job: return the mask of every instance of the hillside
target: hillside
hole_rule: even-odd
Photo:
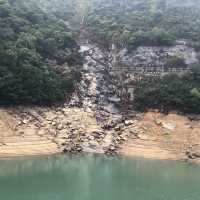
[[[124,87],[123,95],[131,97],[123,103],[131,105],[135,108],[143,111],[151,108],[155,108],[165,112],[172,110],[177,110],[181,112],[192,112],[199,113],[198,108],[200,104],[199,94],[200,88],[199,75],[199,57],[200,53],[199,49],[200,33],[199,24],[200,14],[200,7],[195,0],[188,2],[189,1],[170,0],[140,1],[136,0],[132,1],[127,0],[125,1],[100,1],[94,1],[90,4],[90,8],[85,20],[85,24],[91,42],[96,43],[111,53],[111,64],[113,72],[122,83],[117,83],[116,90],[120,90],[120,87]]]
[[[126,154],[168,159],[180,159],[199,160],[199,137],[200,91],[200,28],[200,7],[195,0],[190,1],[170,0],[107,0],[78,0],[74,1],[66,0],[41,0],[37,1],[13,0],[0,0],[0,23],[1,27],[0,38],[0,115],[0,157],[47,154],[65,152],[75,153],[86,152],[112,154]]]
[[[118,0],[114,1],[110,0],[106,1],[102,0],[98,1],[93,0],[92,8],[88,14],[87,23],[89,28],[92,32],[94,34],[92,38],[96,41],[108,45],[114,43],[120,47],[128,47],[130,51],[142,45],[165,46],[174,45],[175,40],[182,39],[186,39],[190,40],[192,45],[197,49],[199,49],[199,20],[200,16],[199,12],[200,8],[196,0],[187,1],[175,0],[134,0],[124,0],[126,1]]]

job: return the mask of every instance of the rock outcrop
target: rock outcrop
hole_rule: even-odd
[[[177,56],[183,58],[185,63],[189,69],[193,64],[199,64],[199,53],[195,51],[195,49],[191,47],[190,46],[187,41],[177,41],[175,46],[169,47],[162,47],[148,46],[144,46],[138,47],[135,51],[129,52],[125,49],[121,50],[118,54],[118,58],[122,64],[122,65],[127,66],[131,66],[130,69],[135,67],[139,67],[138,70],[141,69],[147,73],[153,71],[162,72],[163,68],[163,67],[166,63],[167,60],[171,57]]]

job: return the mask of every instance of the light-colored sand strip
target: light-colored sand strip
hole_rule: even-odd
[[[62,151],[55,142],[51,139],[53,137],[46,137],[49,135],[39,135],[40,128],[36,127],[34,123],[30,123],[26,124],[26,123],[18,125],[20,120],[22,121],[23,120],[18,117],[20,116],[14,116],[9,113],[6,109],[1,109],[0,112],[0,158],[6,158],[22,156],[41,155],[45,155],[54,154],[58,153]]]
[[[179,155],[175,150],[171,149],[163,148],[159,146],[159,143],[151,141],[137,140],[130,140],[129,142],[123,145],[122,146],[120,152],[121,154],[129,156],[134,156],[147,158],[154,159],[163,159],[178,160],[182,159],[182,155]]]
[[[30,135],[27,136],[27,135],[22,138],[19,136],[18,138],[14,136],[4,137],[2,141],[0,138],[0,157],[4,158],[7,157],[27,156],[34,155],[45,155],[59,153],[61,152],[61,150],[56,143],[44,137],[34,135],[34,137]]]
[[[200,121],[196,120],[191,120],[184,116],[173,113],[166,115],[156,112],[149,112],[143,115],[145,116],[132,128],[129,129],[136,133],[136,134],[129,137],[127,141],[121,146],[120,153],[130,156],[138,156],[147,158],[158,159],[183,160],[188,159],[187,152],[195,153],[196,156],[200,151]],[[194,158],[197,159],[198,155]],[[137,127],[137,130],[134,129]]]

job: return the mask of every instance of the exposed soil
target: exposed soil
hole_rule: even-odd
[[[166,115],[161,114],[157,112],[149,112],[145,114],[141,114],[131,119],[114,122],[113,120],[109,121],[105,124],[98,123],[93,113],[84,111],[82,108],[70,108],[66,107],[60,108],[41,108],[37,107],[31,108],[12,108],[0,109],[0,158],[6,158],[19,156],[42,155],[60,153],[64,151],[74,153],[81,152],[104,153],[116,153],[131,156],[138,156],[147,158],[160,159],[185,160],[197,163],[200,157],[200,121],[196,120],[192,120],[187,117],[173,113]]]
[[[124,113],[130,110],[127,101],[124,97],[131,98],[132,90],[132,80],[135,76],[128,76],[128,72],[115,72],[116,63],[116,51],[108,53],[95,46],[86,43],[81,46],[81,51],[85,59],[82,71],[82,78],[81,82],[77,84],[76,90],[72,97],[70,102],[62,107],[51,107],[47,108],[39,107],[26,107],[0,108],[0,158],[6,158],[19,156],[40,155],[52,154],[64,152],[76,153],[83,152],[114,154],[121,154],[131,156],[140,156],[148,158],[161,159],[186,160],[197,163],[200,159],[200,120],[189,119],[189,117],[180,115],[173,113],[166,115],[156,112],[148,112],[144,114],[134,112],[131,115]],[[122,111],[123,106],[128,107]],[[128,87],[130,81],[131,88]]]
[[[200,121],[196,120],[191,120],[187,117],[183,116],[173,113],[166,115],[161,114],[156,112],[149,112],[144,114],[143,118],[137,123],[137,127],[142,130],[141,133],[137,134],[137,137],[133,136],[131,139],[131,135],[128,140],[123,144],[119,153],[134,156],[142,156],[148,158],[164,159],[183,160],[188,160],[197,162],[199,158],[200,148]]]

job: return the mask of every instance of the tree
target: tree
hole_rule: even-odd
[[[183,57],[179,56],[175,56],[168,58],[166,62],[165,67],[166,69],[175,68],[186,68],[187,66]]]
[[[159,109],[162,111],[167,112],[171,110],[176,110],[184,112],[200,113],[200,76],[193,72],[181,76],[175,75],[169,75],[161,77],[145,77],[141,80],[138,81],[134,84],[135,88],[134,94],[135,98],[133,104],[136,109],[143,111],[150,108],[154,108]]]
[[[15,104],[40,104],[47,105],[59,102],[64,101],[66,96],[72,92],[74,79],[77,77],[77,67],[75,66],[82,64],[82,59],[79,53],[78,54],[79,47],[73,38],[72,31],[55,17],[44,12],[36,5],[36,1],[32,0],[28,1],[22,0],[17,1],[13,0],[2,0],[0,3],[0,26],[1,24],[0,43],[0,105]]]

